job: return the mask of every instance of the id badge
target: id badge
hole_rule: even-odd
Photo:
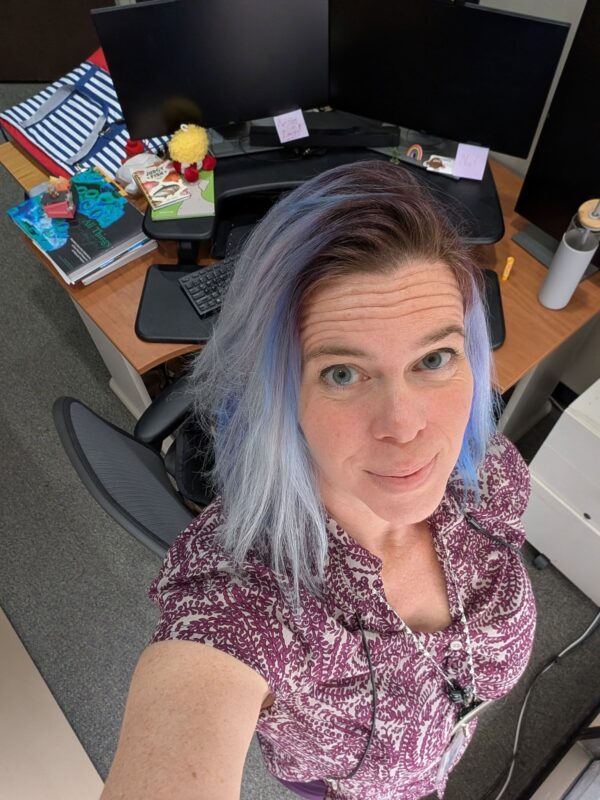
[[[462,748],[466,740],[466,729],[470,722],[481,715],[485,710],[493,701],[487,700],[479,703],[464,714],[456,723],[452,731],[450,740],[441,757],[436,776],[436,789],[438,793],[442,782],[454,765],[456,757]]]
[[[449,772],[452,767],[457,755],[464,743],[466,736],[465,728],[461,726],[459,729],[454,732],[449,743],[441,757],[436,776],[436,789],[440,795],[440,787],[442,782]]]

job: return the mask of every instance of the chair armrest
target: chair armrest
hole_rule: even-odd
[[[189,375],[184,375],[164,390],[143,413],[138,420],[133,432],[135,439],[155,449],[160,449],[163,440],[173,432],[186,418],[192,412],[193,402],[193,395],[191,391],[191,381]]]

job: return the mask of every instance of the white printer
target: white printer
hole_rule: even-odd
[[[530,501],[523,519],[527,540],[573,583],[597,604],[600,604],[600,379],[591,386],[566,408],[530,464],[532,489]]]

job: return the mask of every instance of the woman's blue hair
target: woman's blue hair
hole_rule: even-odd
[[[194,362],[193,381],[196,411],[203,426],[211,433],[215,458],[211,479],[223,502],[224,521],[218,532],[220,545],[240,568],[251,550],[272,569],[295,605],[299,604],[301,584],[317,597],[321,597],[327,552],[325,517],[308,448],[298,422],[298,402],[301,376],[301,358],[298,329],[301,309],[310,292],[321,282],[351,274],[375,272],[387,275],[414,261],[446,263],[454,273],[464,301],[466,350],[475,382],[470,414],[455,471],[466,491],[472,489],[479,500],[477,472],[494,428],[491,353],[485,310],[481,298],[481,276],[455,227],[406,169],[381,161],[365,161],[332,169],[312,179],[279,200],[252,232],[241,252],[213,336]]]

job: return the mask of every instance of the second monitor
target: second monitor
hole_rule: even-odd
[[[510,155],[527,157],[569,28],[567,24],[486,8],[468,3],[451,3],[444,0],[351,0],[330,0],[330,102],[334,107],[455,141],[479,144]]]

